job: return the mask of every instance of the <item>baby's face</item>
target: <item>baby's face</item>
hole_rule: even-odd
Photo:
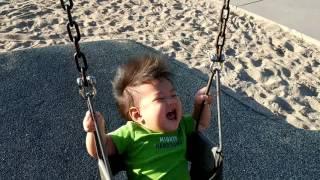
[[[182,115],[182,107],[180,98],[177,95],[176,91],[171,82],[166,79],[161,79],[159,80],[155,80],[147,84],[143,84],[139,86],[135,87],[135,89],[138,93],[138,99],[139,109],[141,117],[145,122],[145,123],[141,125],[150,130],[157,132],[170,132],[174,131],[178,128]]]

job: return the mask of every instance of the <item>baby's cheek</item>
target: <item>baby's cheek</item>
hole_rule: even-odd
[[[155,120],[159,121],[157,120],[163,119],[166,115],[166,113],[165,108],[164,108],[160,106],[158,106],[154,107],[150,112],[150,114]]]

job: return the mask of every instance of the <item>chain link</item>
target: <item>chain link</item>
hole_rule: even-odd
[[[63,9],[66,10],[67,9],[65,4],[64,1],[65,0],[60,0],[61,4]],[[71,10],[73,7],[73,1],[72,0],[68,2],[70,3],[66,6],[69,6]]]
[[[220,16],[220,25],[218,37],[216,43],[216,55],[211,58],[211,59],[213,62],[217,62],[221,63],[224,61],[224,57],[222,53],[222,52],[226,37],[225,33],[228,19],[229,17],[230,12],[230,8],[229,6],[230,0],[224,0],[223,8],[222,8]]]
[[[73,42],[75,41],[77,43],[79,42],[81,38],[80,31],[78,24],[74,21],[70,21],[72,22],[68,22],[67,25],[67,29],[70,40]],[[76,31],[76,36],[73,36],[71,30],[74,27]]]

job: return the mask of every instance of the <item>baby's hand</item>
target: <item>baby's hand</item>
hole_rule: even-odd
[[[88,111],[87,111],[83,121],[83,127],[86,132],[93,132],[95,131],[95,127],[94,122],[91,116],[91,113]],[[98,124],[99,129],[105,130],[104,129],[104,119],[101,113],[100,112],[96,112],[95,114],[95,118]]]
[[[209,95],[205,95],[206,89],[206,87],[204,87],[199,90],[198,91],[195,95],[195,104],[200,105],[204,100],[204,104],[211,104],[213,99],[211,95],[210,96],[210,92]]]

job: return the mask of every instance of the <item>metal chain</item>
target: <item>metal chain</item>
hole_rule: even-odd
[[[214,76],[216,77],[216,92],[217,98],[216,96],[217,104],[217,115],[219,134],[219,146],[217,149],[217,153],[221,154],[222,156],[222,140],[221,119],[221,100],[220,98],[221,94],[220,73],[222,65],[224,61],[224,56],[222,52],[226,37],[225,33],[226,33],[227,22],[229,17],[230,11],[230,9],[229,4],[230,0],[224,0],[224,3],[221,11],[220,18],[220,27],[218,37],[216,43],[216,54],[210,58],[212,62],[210,68],[211,74],[208,81],[205,94],[209,95],[210,90],[211,86]],[[201,114],[203,110],[204,106],[204,101],[201,105],[200,109],[200,113],[196,124],[196,130],[198,130],[199,124],[199,119],[201,119]]]
[[[222,152],[222,138],[221,109],[221,92],[220,73],[222,66],[223,63],[225,59],[223,54],[222,52],[226,37],[226,31],[227,23],[229,16],[230,12],[230,8],[229,6],[230,0],[224,0],[224,3],[221,11],[220,18],[220,27],[218,37],[216,43],[216,55],[214,59],[212,59],[211,70],[212,73],[209,81],[207,87],[208,90],[211,85],[211,84],[214,74],[216,75],[216,88],[217,114],[217,118],[219,133],[219,145],[216,152],[222,156],[220,157],[223,157]]]
[[[80,30],[77,22],[73,20],[71,11],[73,7],[73,0],[68,0],[69,4],[65,5],[65,0],[60,0],[62,7],[67,13],[68,16],[67,31],[71,42],[74,42],[74,46],[76,51],[74,55],[74,59],[76,63],[77,70],[81,73],[81,77],[76,79],[80,90],[79,91],[82,97],[87,100],[88,108],[91,114],[91,118],[93,119],[95,126],[95,132],[94,132],[96,143],[96,148],[99,159],[103,161],[104,166],[102,170],[103,177],[102,179],[110,180],[112,179],[110,166],[108,162],[108,158],[105,154],[105,147],[102,143],[101,137],[101,133],[99,130],[95,116],[95,112],[93,108],[91,100],[96,94],[96,89],[95,87],[96,83],[96,79],[92,76],[88,76],[87,73],[88,66],[85,54],[81,52],[79,42],[81,38]],[[76,36],[72,36],[72,29],[75,28]]]
[[[216,55],[211,58],[211,59],[213,62],[217,62],[221,63],[224,61],[224,57],[222,53],[222,52],[226,37],[225,33],[226,33],[227,22],[229,17],[230,12],[230,8],[229,6],[230,0],[224,0],[223,8],[222,8],[220,16],[220,25],[218,37],[216,43]]]
[[[224,61],[224,56],[222,52],[225,41],[226,33],[227,22],[229,17],[230,12],[230,8],[229,6],[230,0],[224,0],[224,4],[223,4],[220,16],[220,26],[217,40],[216,41],[216,54],[212,56],[211,57],[211,63],[210,68],[211,74],[208,81],[206,90],[205,94],[209,94],[212,82],[215,74],[220,72],[220,70]],[[198,129],[198,122],[197,120],[196,129]],[[200,113],[202,111],[203,107],[201,107],[201,109]]]
[[[72,15],[71,11],[73,7],[73,1],[71,0],[69,0],[69,4],[65,5],[64,0],[60,0],[62,7],[67,13],[68,17],[67,30],[69,37],[70,41],[75,43],[74,44],[76,52],[74,56],[75,61],[77,66],[78,71],[81,72],[82,70],[86,71],[88,68],[85,56],[80,50],[80,47],[79,42],[81,38],[80,30],[78,25],[76,21],[74,21]],[[79,62],[79,58],[80,59],[84,60],[82,64],[85,65],[81,67]],[[73,36],[72,33],[72,29],[74,28],[76,32],[76,36]],[[84,73],[85,75],[85,72]]]
[[[81,38],[80,30],[79,27],[78,23],[74,20],[73,19],[71,9],[72,11],[73,5],[73,1],[71,0],[67,0],[70,2],[67,4],[65,4],[65,0],[60,0],[62,7],[67,13],[68,18],[67,29],[68,35],[71,42],[74,42],[74,46],[76,51],[74,55],[74,59],[76,64],[77,70],[81,73],[81,77],[77,79],[77,82],[80,89],[79,91],[82,97],[86,99],[89,95],[90,96],[94,97],[96,94],[96,90],[95,86],[96,82],[95,78],[92,76],[87,76],[87,72],[88,68],[87,60],[85,55],[82,51],[81,53],[79,42]],[[75,36],[71,33],[75,31]]]

